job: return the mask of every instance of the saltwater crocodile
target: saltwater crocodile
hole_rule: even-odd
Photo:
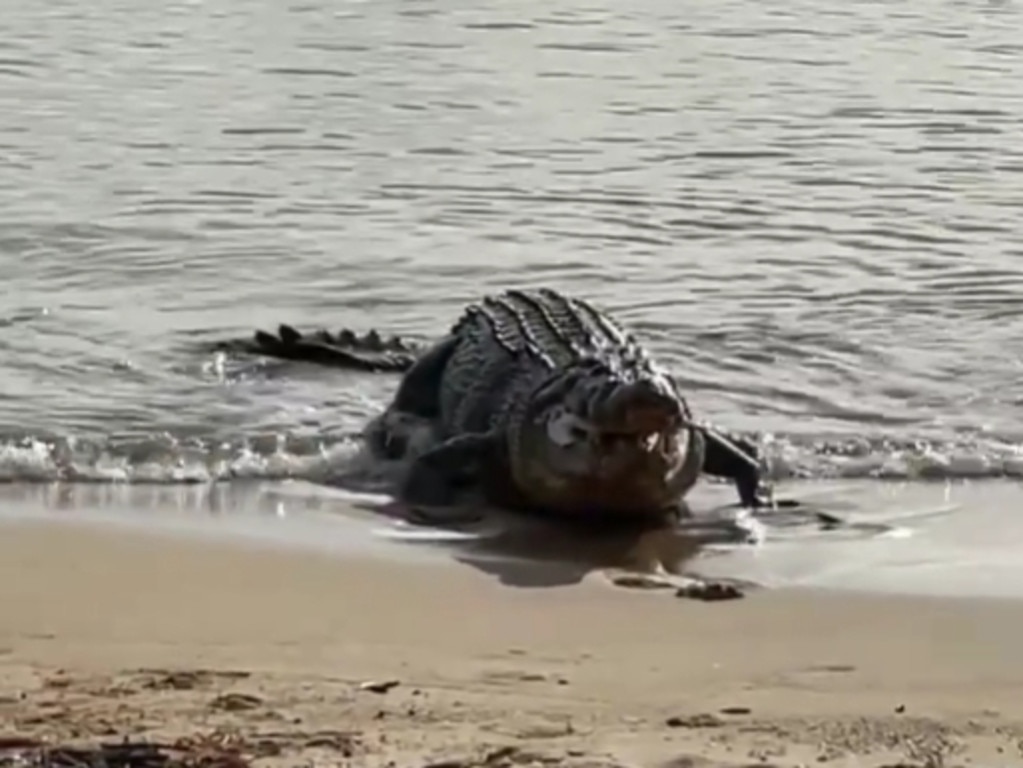
[[[388,408],[366,428],[367,442],[379,456],[410,459],[398,496],[407,506],[420,511],[454,506],[464,490],[475,489],[489,500],[504,507],[587,520],[652,522],[677,517],[684,508],[683,499],[702,473],[734,480],[743,507],[762,505],[760,468],[755,447],[697,422],[671,373],[657,364],[646,349],[615,320],[586,301],[548,289],[510,290],[469,305],[444,338],[420,348],[394,338],[386,342],[373,332],[362,338],[349,331],[303,334],[290,326],[280,325],[277,336],[258,330],[253,338],[230,347],[262,355],[367,370],[403,372],[403,378]],[[412,424],[429,433],[424,447],[412,450]]]

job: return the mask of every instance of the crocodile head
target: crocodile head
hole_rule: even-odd
[[[516,487],[530,505],[567,515],[642,520],[674,513],[686,492],[695,484],[703,463],[704,442],[702,433],[693,427],[688,409],[669,375],[646,366],[626,370],[589,360],[556,372],[535,390],[521,421],[509,436],[509,463]]]

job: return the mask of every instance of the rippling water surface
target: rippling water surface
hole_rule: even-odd
[[[637,2],[556,0],[540,3],[282,0],[103,1],[16,3],[0,32],[0,352],[0,478],[165,478],[301,473],[385,401],[394,379],[293,368],[248,369],[238,360],[219,366],[196,342],[245,334],[281,321],[432,336],[443,332],[465,302],[492,288],[545,284],[573,291],[615,311],[675,367],[700,412],[725,426],[772,436],[779,474],[1021,474],[1023,345],[1023,11],[1019,3],[982,0]]]

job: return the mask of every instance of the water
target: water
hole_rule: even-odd
[[[726,427],[770,437],[778,476],[982,476],[1023,474],[1019,380],[1023,371],[1023,66],[1020,4],[988,1],[833,2],[727,0],[700,4],[555,0],[537,4],[402,2],[100,0],[14,4],[0,29],[0,345],[0,478],[193,482],[230,476],[303,476],[331,461],[395,386],[391,378],[215,361],[197,342],[239,336],[281,321],[432,336],[443,332],[464,303],[493,288],[544,284],[572,291],[616,312],[678,372],[699,414]]]

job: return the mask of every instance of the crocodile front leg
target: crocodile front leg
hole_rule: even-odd
[[[735,437],[707,428],[704,433],[706,443],[703,469],[704,473],[715,476],[730,479],[735,483],[743,507],[759,508],[767,503],[761,494],[763,490],[758,450],[750,441]]]
[[[473,486],[484,483],[496,454],[498,438],[490,433],[473,433],[451,438],[417,457],[412,463],[399,492],[399,499],[410,507],[416,518],[428,523],[464,523],[480,519],[480,513],[469,513],[456,507],[461,492]]]
[[[754,509],[769,507],[773,510],[784,509],[801,509],[803,505],[798,500],[770,498],[763,484],[759,453],[751,442],[713,429],[705,429],[706,446],[703,471],[708,474],[730,479],[734,482],[739,493],[741,506]],[[847,524],[843,519],[821,512],[810,512],[809,517],[824,526],[837,527]]]

